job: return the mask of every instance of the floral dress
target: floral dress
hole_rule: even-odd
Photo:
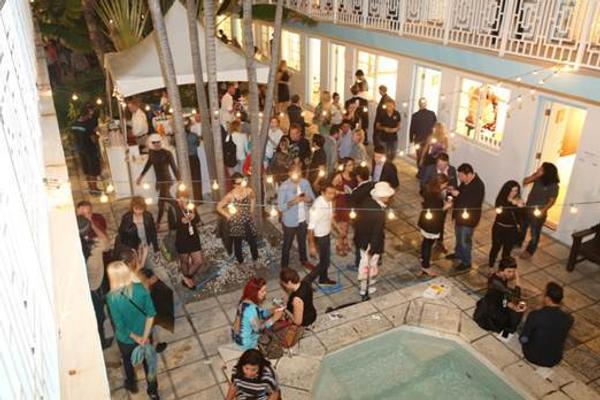
[[[251,214],[250,207],[251,203],[250,200],[250,196],[247,196],[241,199],[234,198],[233,203],[238,211],[229,219],[230,237],[244,237],[248,236],[255,237],[257,234],[256,228]]]

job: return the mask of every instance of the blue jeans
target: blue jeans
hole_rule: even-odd
[[[529,254],[533,255],[537,249],[542,230],[546,220],[546,216],[538,217],[533,216],[528,214],[524,220],[522,225],[520,242],[523,242],[527,233],[527,229],[530,228],[530,240],[526,248],[526,250]]]
[[[460,260],[463,264],[467,266],[471,266],[472,258],[472,239],[474,228],[466,226],[459,225],[455,225],[455,235],[456,241],[455,250],[455,254],[458,260]]]

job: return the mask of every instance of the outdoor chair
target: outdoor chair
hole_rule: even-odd
[[[573,241],[566,268],[569,271],[573,271],[577,263],[584,260],[588,260],[597,264],[600,265],[600,223],[594,226],[585,230],[579,231],[572,234]],[[584,240],[592,235],[594,236],[586,240]]]

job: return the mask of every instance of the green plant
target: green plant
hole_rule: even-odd
[[[85,23],[81,11],[81,0],[65,0],[61,1],[51,0],[37,0],[32,2],[32,11],[39,25],[40,31],[43,37],[60,40],[62,44],[71,49],[86,53],[91,51],[91,46]]]
[[[117,51],[122,51],[140,42],[147,30],[148,20],[148,9],[145,0],[99,0],[96,4],[96,11],[104,25],[106,29],[106,34],[111,40]]]

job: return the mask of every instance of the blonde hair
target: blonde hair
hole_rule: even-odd
[[[126,263],[122,261],[114,261],[108,265],[107,269],[107,273],[110,285],[110,292],[122,290],[127,294],[125,295],[131,296],[132,286],[135,280],[134,278],[134,274]]]
[[[448,130],[446,126],[443,122],[438,121],[434,124],[432,132],[432,137],[434,137],[439,140],[442,140],[448,137]]]

